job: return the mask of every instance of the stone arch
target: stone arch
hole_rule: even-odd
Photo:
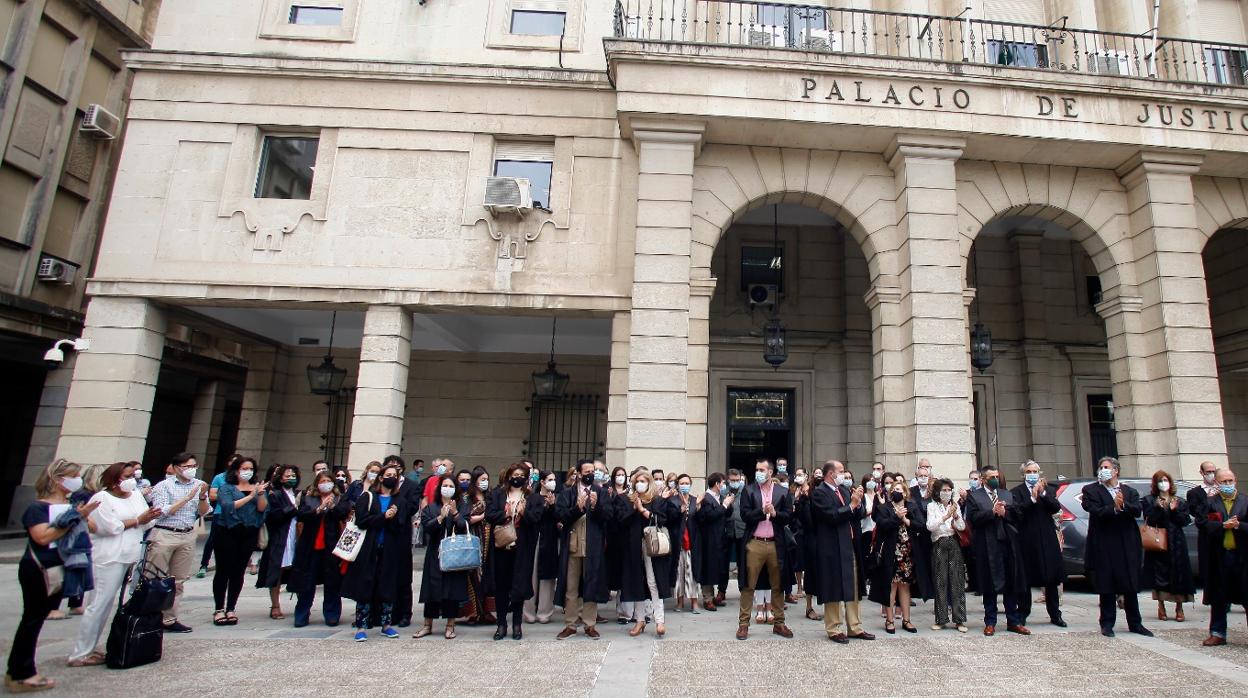
[[[1028,216],[1050,221],[1070,231],[1091,258],[1106,291],[1120,286],[1131,287],[1135,285],[1129,227],[1127,194],[1117,175],[1109,170],[1048,165],[1030,165],[1002,162],[960,161],[957,166],[958,223],[964,279],[971,247],[976,237],[990,222],[1008,216]]]
[[[711,260],[716,246],[732,223],[753,208],[776,203],[800,204],[821,211],[840,223],[862,248],[872,280],[883,274],[896,274],[896,264],[892,260],[898,246],[896,239],[896,190],[894,176],[880,154],[816,150],[707,144],[695,164],[693,178],[692,278],[711,278]]]
[[[1192,180],[1197,222],[1197,227],[1202,237],[1198,249],[1202,251],[1214,234],[1223,229],[1235,229],[1248,230],[1248,181],[1237,178],[1194,176]]]

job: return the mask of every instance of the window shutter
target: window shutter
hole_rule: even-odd
[[[984,0],[982,19],[990,21],[1043,25],[1049,24],[1045,18],[1044,3],[1039,0]]]
[[[1245,38],[1243,17],[1238,0],[1200,0],[1198,7],[1198,39],[1205,42],[1244,43]]]
[[[535,161],[554,162],[554,143],[550,141],[497,141],[495,147],[495,160]]]

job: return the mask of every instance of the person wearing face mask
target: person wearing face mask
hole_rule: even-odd
[[[917,503],[921,523],[913,544],[913,550],[917,581],[917,585],[911,588],[912,595],[925,599],[930,598],[934,585],[932,579],[932,538],[926,526],[927,505],[933,500],[931,469],[929,459],[921,458],[916,467],[913,485],[910,489],[910,499]]]
[[[925,526],[925,513],[921,512],[919,502],[909,498],[911,491],[902,475],[896,473],[888,490],[888,500],[875,508],[876,525],[871,564],[873,571],[868,599],[885,607],[885,632],[895,634],[894,608],[900,607],[902,630],[913,633],[918,632],[910,618],[911,611],[910,602],[912,590],[919,582],[915,552],[918,529]]]
[[[423,489],[422,498],[420,504],[422,508],[432,501],[437,498],[439,483],[443,477],[449,473],[453,472],[454,463],[448,458],[437,458],[432,461],[433,472],[425,482]]]
[[[863,476],[859,484],[863,491],[862,507],[865,515],[859,520],[860,534],[855,539],[857,550],[856,561],[859,569],[863,571],[864,577],[869,577],[867,563],[875,528],[874,511],[880,502],[879,494],[881,485],[882,473],[878,479],[873,470]]]
[[[859,522],[866,514],[863,504],[866,495],[861,488],[855,488],[851,475],[845,472],[843,463],[833,460],[824,464],[824,481],[813,486],[808,497],[808,536],[815,542],[808,567],[808,592],[823,605],[825,631],[829,639],[839,644],[847,644],[849,639],[874,640],[874,636],[863,629],[860,618],[859,601],[865,590],[865,574],[857,559],[858,538],[862,535]]]
[[[739,574],[743,561],[738,555],[742,549],[746,526],[740,511],[740,500],[745,484],[745,476],[739,469],[730,468],[727,473],[726,489],[723,491],[726,513],[723,544],[726,551],[723,561],[723,578],[728,579]],[[726,602],[727,584],[719,586],[715,599],[716,607],[723,607]],[[733,496],[729,502],[729,495]]]
[[[755,482],[744,489],[740,502],[741,515],[746,527],[742,545],[738,552],[739,570],[744,567],[744,574],[738,574],[741,596],[737,640],[748,639],[751,605],[756,589],[766,589],[773,592],[771,604],[773,619],[773,633],[790,639],[794,635],[785,623],[785,612],[781,584],[781,573],[784,563],[784,529],[793,517],[793,497],[773,479],[771,463],[765,459],[757,461],[754,476]]]
[[[218,491],[224,483],[225,475],[232,463],[241,458],[241,454],[234,453],[227,460],[225,469],[221,472],[214,475],[210,483],[208,492],[209,502],[213,509],[212,523],[209,527],[209,533],[204,542],[200,562],[200,566],[196,575],[197,579],[206,577],[207,569],[213,553],[216,538],[215,529],[215,524],[221,512],[218,500]]]
[[[1046,607],[1051,623],[1059,627],[1066,627],[1060,608],[1061,585],[1066,581],[1065,570],[1057,528],[1053,517],[1061,511],[1057,498],[1057,486],[1048,482],[1043,476],[1039,464],[1029,459],[1019,467],[1024,481],[1010,490],[1019,513],[1017,524],[1020,536],[1020,546],[1028,587],[1043,589]],[[1031,610],[1032,600],[1029,592],[1021,597],[1019,613],[1025,626]]]
[[[598,604],[609,601],[605,564],[606,544],[606,529],[614,513],[603,489],[595,483],[593,461],[581,459],[575,468],[580,480],[565,488],[556,501],[557,520],[562,525],[560,575],[556,590],[556,598],[564,598],[565,627],[556,638],[562,640],[577,634],[577,619],[584,624],[586,636],[597,640],[601,635],[596,629]]]
[[[1103,635],[1113,637],[1117,613],[1116,597],[1121,595],[1130,633],[1153,636],[1143,625],[1138,603],[1142,557],[1142,542],[1136,519],[1143,513],[1138,491],[1119,482],[1120,465],[1116,459],[1104,456],[1097,463],[1098,481],[1084,486],[1081,505],[1089,514],[1085,548],[1085,573],[1092,579],[1094,588],[1100,599],[1100,627]]]
[[[41,472],[35,483],[36,500],[28,505],[22,517],[22,525],[28,533],[28,544],[18,566],[18,579],[22,595],[22,613],[12,641],[4,687],[11,693],[40,691],[55,688],[56,681],[38,674],[35,662],[36,649],[42,627],[49,612],[60,604],[64,564],[57,548],[64,538],[79,522],[91,516],[100,503],[90,502],[76,507],[70,504],[68,496],[82,487],[81,465],[58,458]]]
[[[348,502],[353,505],[361,494],[372,489],[380,476],[381,468],[381,463],[375,460],[370,462],[365,466],[360,479],[350,483],[346,490],[345,496]]]
[[[545,507],[545,501],[541,494],[530,492],[526,470],[522,464],[514,463],[504,472],[504,483],[489,493],[485,515],[495,533],[493,556],[493,587],[495,591],[498,626],[493,638],[496,642],[507,636],[507,620],[510,612],[513,640],[522,640],[522,614],[524,602],[533,597],[532,581],[534,557],[540,534],[540,523]]]
[[[469,571],[441,572],[439,561],[440,546],[443,540],[454,533],[467,530],[469,510],[457,503],[455,481],[447,474],[440,479],[435,499],[427,504],[420,514],[423,529],[427,539],[427,544],[421,582],[419,600],[423,605],[424,624],[412,636],[418,639],[432,634],[434,620],[440,618],[445,619],[444,638],[450,640],[457,636],[455,628],[461,605],[468,600],[469,586]],[[487,549],[483,540],[482,550]]]
[[[933,548],[933,569],[935,600],[935,622],[931,629],[942,630],[952,620],[959,632],[967,632],[965,590],[966,571],[962,559],[958,533],[966,530],[966,525],[959,502],[955,501],[953,482],[942,477],[934,483],[933,491],[936,495],[927,506],[927,527],[932,536]]]
[[[1203,585],[1207,590],[1211,577],[1210,566],[1215,555],[1210,550],[1211,538],[1206,532],[1206,528],[1203,524],[1214,510],[1210,505],[1218,500],[1219,491],[1216,479],[1217,466],[1209,461],[1204,461],[1198,466],[1201,478],[1199,485],[1188,490],[1186,498],[1188,503],[1189,513],[1196,523],[1197,531],[1198,573]],[[1207,603],[1207,591],[1203,602]]]
[[[496,607],[493,568],[495,557],[493,542],[493,528],[486,519],[487,500],[491,482],[488,470],[478,465],[468,475],[468,479],[463,486],[457,485],[456,501],[459,508],[467,512],[466,517],[470,533],[478,537],[482,544],[482,567],[467,572],[468,598],[459,615],[467,625],[492,624],[497,622],[494,611]]]
[[[230,463],[222,485],[218,489],[218,503],[222,511],[213,525],[219,527],[215,549],[217,563],[212,582],[214,602],[213,624],[219,626],[237,624],[236,605],[243,586],[246,569],[257,544],[260,528],[263,524],[269,501],[267,495],[269,483],[259,481],[256,475],[256,461],[249,457],[242,457]]]
[[[616,598],[616,624],[625,625],[629,623],[629,613],[625,612],[623,603],[620,599],[619,593],[621,589],[623,574],[623,551],[626,544],[625,531],[612,520],[606,531],[606,573],[609,592]],[[631,490],[627,470],[617,465],[612,471],[610,479],[604,486],[604,493],[608,500],[608,504],[613,512],[617,503],[615,498],[626,497]]]
[[[647,607],[655,623],[656,634],[662,638],[666,632],[664,609],[664,600],[671,598],[674,561],[680,550],[680,505],[676,497],[668,498],[657,496],[650,477],[644,470],[633,475],[631,491],[626,497],[615,500],[614,516],[618,525],[625,530],[626,547],[619,552],[624,558],[621,598],[622,605],[635,625],[628,633],[634,638],[645,631]],[[671,545],[669,553],[661,556],[652,556],[645,550],[644,529],[652,526],[662,527],[669,530]]]
[[[58,542],[58,551],[61,555],[64,563],[63,597],[67,600],[68,614],[56,608],[49,613],[47,620],[63,620],[72,615],[82,615],[84,611],[85,593],[94,589],[91,536],[86,520],[84,519]],[[108,465],[97,465],[86,466],[81,475],[82,485],[69,496],[69,503],[75,508],[89,502],[94,495],[101,490],[100,477]]]
[[[798,467],[794,476],[794,512],[793,521],[790,525],[796,544],[793,556],[795,560],[793,564],[794,575],[798,584],[799,596],[804,594],[806,602],[805,618],[812,620],[822,620],[821,616],[814,611],[814,590],[818,588],[816,553],[815,524],[811,499],[812,492],[822,483],[809,481],[804,468]],[[831,460],[825,464],[830,468]],[[822,468],[814,472],[825,472]]]
[[[1025,625],[1020,609],[1022,596],[1029,594],[1019,541],[1020,508],[1013,495],[1007,488],[998,468],[986,465],[981,472],[985,487],[969,493],[965,514],[966,520],[973,526],[973,544],[978,565],[977,587],[983,596],[985,615],[984,636],[995,636],[998,615],[997,596],[1002,598],[1007,621],[1007,631],[1029,636],[1031,632]]]
[[[692,478],[686,474],[680,474],[676,479],[676,489],[674,494],[669,498],[679,515],[672,523],[672,541],[673,545],[670,584],[676,597],[675,611],[679,612],[683,610],[686,598],[688,600],[690,612],[694,614],[700,614],[700,594],[694,574],[693,560],[696,549],[700,547],[701,542],[694,519],[697,507],[697,499],[692,493]]]
[[[974,537],[972,527],[968,519],[967,524],[968,535],[962,537],[962,551],[963,559],[967,572],[967,591],[978,595],[977,569],[973,543]],[[981,474],[978,469],[973,469],[968,473],[967,488],[959,490],[959,501],[963,516],[966,516],[970,493],[982,488]]]
[[[265,525],[269,540],[262,554],[255,588],[268,588],[270,600],[270,618],[278,621],[285,618],[280,607],[281,585],[287,581],[294,558],[298,508],[297,491],[300,480],[299,468],[290,464],[275,468],[268,491],[268,506],[265,516]]]
[[[1173,478],[1165,470],[1159,470],[1152,475],[1150,492],[1142,501],[1144,523],[1153,529],[1166,531],[1166,550],[1144,550],[1144,581],[1153,588],[1152,596],[1158,603],[1158,621],[1168,620],[1165,604],[1170,601],[1175,604],[1175,621],[1185,622],[1183,604],[1193,602],[1195,589],[1184,530],[1192,521],[1186,500],[1178,496]],[[1151,534],[1146,530],[1141,533],[1146,537]]]
[[[1203,646],[1218,646],[1227,644],[1228,611],[1232,604],[1242,605],[1248,612],[1248,496],[1238,491],[1236,475],[1229,469],[1219,469],[1214,473],[1218,489],[1217,496],[1208,503],[1208,513],[1202,524],[1209,541],[1211,559],[1209,567],[1211,576],[1206,583],[1205,603],[1211,605],[1209,636],[1203,642]]]
[[[162,511],[148,537],[149,545],[146,559],[157,568],[164,570],[175,579],[175,599],[171,608],[163,613],[164,631],[180,633],[191,632],[191,628],[178,621],[178,610],[185,582],[196,570],[195,544],[196,540],[195,525],[199,517],[211,510],[208,501],[208,484],[196,478],[198,466],[195,456],[189,453],[179,453],[170,460],[170,467],[174,477],[158,483],[153,489],[150,504]]]
[[[294,614],[294,627],[308,626],[317,586],[323,586],[322,615],[325,624],[330,627],[338,626],[341,614],[341,560],[332,554],[339,538],[343,523],[349,511],[349,506],[333,477],[323,470],[315,474],[311,485],[299,494],[297,519],[299,530],[288,588],[297,598]]]
[[[357,602],[352,626],[356,631],[353,639],[358,642],[367,641],[367,628],[376,609],[376,625],[381,625],[383,638],[394,639],[399,637],[398,631],[392,626],[394,607],[398,594],[401,564],[411,564],[411,550],[401,531],[411,521],[410,500],[396,495],[400,480],[399,468],[392,466],[383,469],[370,488],[357,499],[353,507],[353,519],[356,526],[366,532],[355,561],[349,563],[342,585],[342,596]],[[456,488],[454,480],[447,476],[440,485],[448,490],[447,501],[453,501]],[[425,575],[438,568],[436,551],[431,563],[426,552]],[[426,535],[431,535],[431,528],[426,528]],[[422,588],[422,601],[426,590]]]
[[[410,516],[398,531],[409,557],[407,564],[400,563],[398,569],[400,577],[396,583],[397,593],[393,610],[393,621],[398,627],[405,628],[410,625],[413,613],[413,598],[412,594],[413,574],[413,566],[410,559],[414,532],[413,522],[410,517],[419,511],[420,501],[423,495],[422,490],[405,477],[406,463],[399,454],[389,454],[382,461],[382,468],[393,467],[398,471],[399,481],[394,495],[406,503],[403,511]]]
[[[104,663],[104,655],[97,650],[103,629],[110,615],[124,581],[140,557],[143,536],[161,512],[149,507],[143,497],[136,492],[138,483],[133,476],[134,468],[129,463],[119,462],[106,467],[100,477],[101,490],[90,499],[97,506],[90,515],[94,580],[95,584],[94,594],[79,626],[76,643],[68,658],[68,667],[99,665]]]
[[[554,472],[536,471],[539,476],[537,494],[543,501],[541,517],[537,524],[538,538],[532,577],[532,582],[535,594],[524,602],[524,620],[528,623],[549,623],[554,613],[556,583],[559,575],[560,541],[559,525],[556,516],[555,507],[558,478]]]
[[[697,500],[694,521],[700,543],[694,551],[692,561],[694,578],[700,585],[700,597],[705,610],[713,612],[718,610],[715,598],[715,587],[724,588],[728,580],[727,548],[725,544],[728,511],[735,499],[729,490],[724,474],[716,472],[707,477],[707,489]]]

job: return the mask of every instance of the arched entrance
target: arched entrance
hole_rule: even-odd
[[[1222,228],[1209,239],[1202,253],[1209,309],[1215,352],[1228,459],[1231,464],[1242,463],[1248,456],[1248,281],[1245,277],[1245,261],[1248,257],[1248,231],[1242,229]]]

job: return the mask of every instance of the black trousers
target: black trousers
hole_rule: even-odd
[[[18,570],[18,579],[22,594],[22,615],[14,635],[8,662],[8,674],[15,681],[23,681],[36,675],[35,654],[41,629],[49,612],[59,606],[62,596],[60,592],[50,595],[46,594],[46,585],[43,573],[37,564],[27,554],[21,558]]]
[[[458,617],[460,604],[454,601],[429,601],[424,604],[424,610],[423,615],[426,620],[430,621],[437,618],[443,618],[449,620],[453,620]]]
[[[1116,623],[1117,609],[1116,601],[1118,594],[1099,594],[1100,613],[1099,620],[1101,629],[1112,629]],[[1133,592],[1122,595],[1125,614],[1127,619],[1128,628],[1135,628],[1142,627],[1142,619],[1139,607],[1137,594]]]
[[[257,545],[259,529],[240,525],[229,528],[214,525],[216,565],[213,580],[213,592],[215,608],[230,611],[234,611],[243,586],[248,562]]]
[[[200,568],[205,569],[208,565],[213,553],[218,526],[217,526],[215,516],[213,522],[210,527],[208,536],[206,537],[202,554]]]
[[[1060,600],[1059,585],[1050,585],[1044,587],[1046,609],[1051,621],[1061,619]],[[1027,594],[1021,595],[1019,599],[1019,610],[1021,614],[1025,625],[1032,608],[1032,595],[1030,589]]]
[[[525,599],[516,597],[513,592],[517,553],[515,549],[503,550],[496,549],[490,552],[494,555],[493,562],[493,574],[496,608],[496,615],[499,627],[505,627],[507,623],[507,614],[511,613],[513,627],[518,627],[522,624],[523,616],[522,612]]]

